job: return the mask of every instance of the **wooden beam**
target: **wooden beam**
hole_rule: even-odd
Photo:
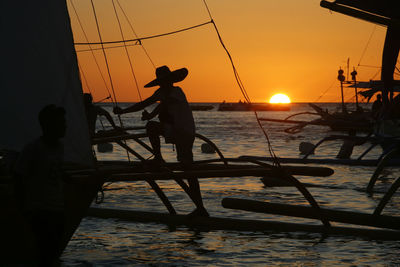
[[[389,25],[399,26],[399,21],[385,17],[374,14],[361,10],[356,9],[351,7],[323,0],[323,1],[320,2],[320,6],[324,8],[326,8],[332,11],[344,14],[353,17],[357,18],[370,22],[382,25],[391,26]]]
[[[263,232],[279,231],[280,232],[305,232],[338,235],[344,235],[362,237],[370,239],[385,240],[400,240],[400,231],[373,229],[368,229],[348,227],[325,227],[321,225],[314,225],[282,222],[278,221],[272,221],[250,220],[229,218],[207,217],[191,217],[184,215],[172,215],[165,213],[140,211],[103,208],[92,208],[88,211],[88,216],[103,218],[114,218],[128,221],[139,222],[153,222],[176,226],[186,226],[202,230],[235,230],[240,231]]]
[[[135,172],[131,171],[124,173],[117,172],[111,173],[107,180],[108,181],[141,181],[147,179],[162,180],[183,179],[206,178],[225,178],[249,176],[261,177],[268,176],[274,176],[278,178],[279,174],[276,170],[266,169],[268,168],[252,167],[254,168],[230,169],[216,169],[214,170],[210,169],[206,170],[198,169],[200,170],[180,171],[171,171],[149,172]],[[300,175],[307,175],[319,173],[322,174],[332,174],[334,170],[328,169],[318,169],[313,173],[309,173],[314,169],[296,169],[294,166],[293,169],[288,169],[289,173]]]
[[[310,164],[330,164],[334,165],[339,164],[339,165],[360,166],[377,166],[380,160],[367,159],[363,160],[353,159],[312,159],[306,158],[308,159],[296,158],[282,158],[278,157],[278,161],[281,163],[287,163]],[[263,161],[272,162],[274,159],[270,157],[248,156],[241,156],[240,158],[246,159],[246,158],[258,160]],[[400,159],[393,159],[385,166],[398,166],[400,163]]]
[[[250,200],[231,198],[225,198],[221,201],[224,208],[236,209],[254,212],[282,215],[296,217],[315,219],[319,219],[320,215],[311,207],[304,206],[272,203]],[[391,216],[379,215],[375,215],[363,213],[328,209],[324,208],[320,208],[320,212],[324,218],[330,221],[367,226],[400,230],[400,218]]]

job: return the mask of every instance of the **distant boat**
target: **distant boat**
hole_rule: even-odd
[[[281,104],[261,103],[247,103],[243,102],[233,103],[226,103],[224,102],[219,104],[218,111],[289,111],[290,109],[290,104]]]
[[[190,104],[190,107],[192,111],[206,111],[214,109],[214,106],[212,105],[207,105]]]

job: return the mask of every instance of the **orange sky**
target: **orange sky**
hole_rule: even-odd
[[[208,5],[223,39],[233,58],[242,81],[252,101],[256,102],[267,101],[273,94],[282,93],[287,94],[293,102],[333,102],[340,101],[339,83],[336,78],[339,67],[345,68],[349,57],[351,68],[358,65],[361,59],[361,65],[369,65],[374,67],[358,67],[358,80],[379,79],[381,74],[376,75],[379,70],[386,28],[340,14],[332,13],[319,6],[319,0],[207,0]],[[208,25],[178,34],[143,41],[143,44],[156,66],[167,65],[172,69],[186,67],[190,70],[188,77],[178,85],[182,87],[190,102],[218,102],[223,100],[235,102],[243,98],[234,78],[229,60],[218,40],[216,33],[212,25]],[[144,1],[118,0],[128,17],[139,37],[148,36],[173,31],[209,21],[209,17],[202,0],[148,0]],[[139,101],[138,94],[124,48],[113,48],[106,51],[117,101]],[[86,42],[70,1],[75,7],[89,40],[94,43],[99,40],[91,7],[89,0],[68,0],[69,9],[74,33],[75,42]],[[97,101],[107,97],[108,93],[92,55],[90,52],[78,52],[79,63],[85,77],[83,84],[85,92],[89,90],[87,84]],[[149,97],[156,88],[142,88],[145,84],[154,78],[154,68],[140,46],[130,46],[128,50],[132,59],[134,70],[142,97]],[[111,0],[94,0],[102,35],[103,41],[122,40]],[[117,0],[114,0],[126,39],[135,38],[118,5]],[[99,50],[94,53],[109,88],[110,84],[106,69],[102,52]],[[353,89],[346,89],[345,99],[353,102]],[[88,46],[76,46],[77,51],[86,50]],[[367,48],[367,43],[372,33],[371,40]],[[319,98],[327,90],[326,94]]]

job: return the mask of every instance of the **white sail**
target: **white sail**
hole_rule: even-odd
[[[24,145],[41,135],[40,126],[38,122],[38,113],[45,105],[53,104],[66,108],[67,130],[65,140],[65,160],[78,163],[92,164],[93,159],[82,97],[82,90],[74,47],[72,34],[66,2],[62,0],[19,1],[5,0],[1,3],[2,14],[1,19],[2,52],[1,90],[0,121],[2,126],[0,132],[0,148],[20,151]]]

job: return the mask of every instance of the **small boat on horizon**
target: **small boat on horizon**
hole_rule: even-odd
[[[214,106],[210,104],[209,105],[205,104],[190,104],[190,107],[192,111],[206,111],[214,109]]]
[[[280,104],[274,103],[248,103],[240,101],[236,103],[228,103],[224,102],[220,103],[218,107],[218,111],[290,111],[291,105],[288,103],[278,103]]]

